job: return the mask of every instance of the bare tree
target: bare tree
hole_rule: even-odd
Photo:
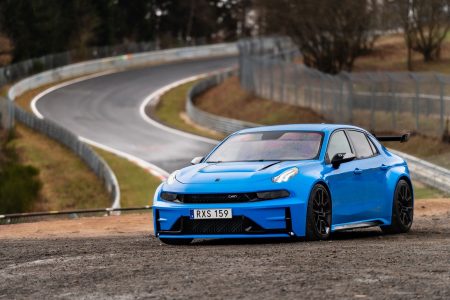
[[[281,0],[277,1],[269,0],[259,0],[259,8],[264,16],[262,27],[264,33],[279,33],[289,35],[298,45],[303,55],[305,64],[328,73],[337,73],[343,70],[351,71],[356,58],[365,53],[372,44],[371,40],[376,36],[372,30],[374,10],[377,1],[331,0],[309,0],[297,1]]]
[[[425,62],[435,60],[440,58],[440,53],[441,45],[447,34],[450,28],[450,0],[396,0],[393,2],[398,12],[399,16],[402,21],[405,35],[405,40],[408,50],[408,69],[412,70],[411,59],[411,50],[421,53]]]

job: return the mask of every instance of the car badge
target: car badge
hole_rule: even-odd
[[[216,182],[220,181],[220,178],[216,178],[215,181]]]
[[[230,194],[232,195],[228,195],[228,199],[234,199],[238,198],[238,195],[234,194]]]

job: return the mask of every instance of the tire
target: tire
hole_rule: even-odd
[[[411,227],[413,222],[414,206],[414,201],[412,191],[410,186],[407,181],[401,179],[397,184],[394,194],[392,212],[391,225],[383,226],[380,227],[384,233],[392,234],[405,233],[409,231]]]
[[[324,185],[320,184],[316,184],[313,188],[310,194],[307,211],[306,230],[306,240],[312,241],[321,240],[325,240],[329,239],[331,233],[332,217],[332,204],[330,195]]]
[[[182,238],[160,238],[160,241],[164,243],[164,244],[171,245],[189,245],[192,241],[194,239]]]

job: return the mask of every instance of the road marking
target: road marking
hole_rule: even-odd
[[[63,87],[90,79],[91,79],[102,76],[115,73],[120,72],[120,70],[110,70],[102,72],[88,75],[64,82],[51,87],[47,89],[35,96],[32,100],[30,104],[32,111],[35,115],[36,116],[41,119],[44,119],[44,117],[39,111],[37,108],[37,101],[46,95],[54,91]]]
[[[159,101],[161,96],[165,93],[174,88],[189,82],[210,76],[217,73],[232,69],[233,68],[222,68],[216,70],[199,74],[182,79],[162,87],[152,93],[146,97],[144,99],[140,106],[139,112],[143,120],[155,127],[159,128],[168,132],[182,136],[186,138],[192,139],[211,144],[215,145],[220,141],[189,133],[167,126],[156,121],[146,114],[145,110],[147,106],[156,106]]]
[[[131,154],[127,153],[111,147],[94,141],[83,137],[79,136],[79,140],[86,143],[96,147],[112,153],[118,156],[126,159],[144,169],[151,174],[157,177],[162,181],[166,179],[169,175],[169,173],[159,167],[140,158]]]

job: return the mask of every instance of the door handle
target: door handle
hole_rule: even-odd
[[[388,165],[382,164],[380,167],[381,170],[385,170],[389,169],[389,166]]]
[[[362,174],[362,170],[358,168],[357,167],[354,171],[355,176],[356,175],[358,175]]]

